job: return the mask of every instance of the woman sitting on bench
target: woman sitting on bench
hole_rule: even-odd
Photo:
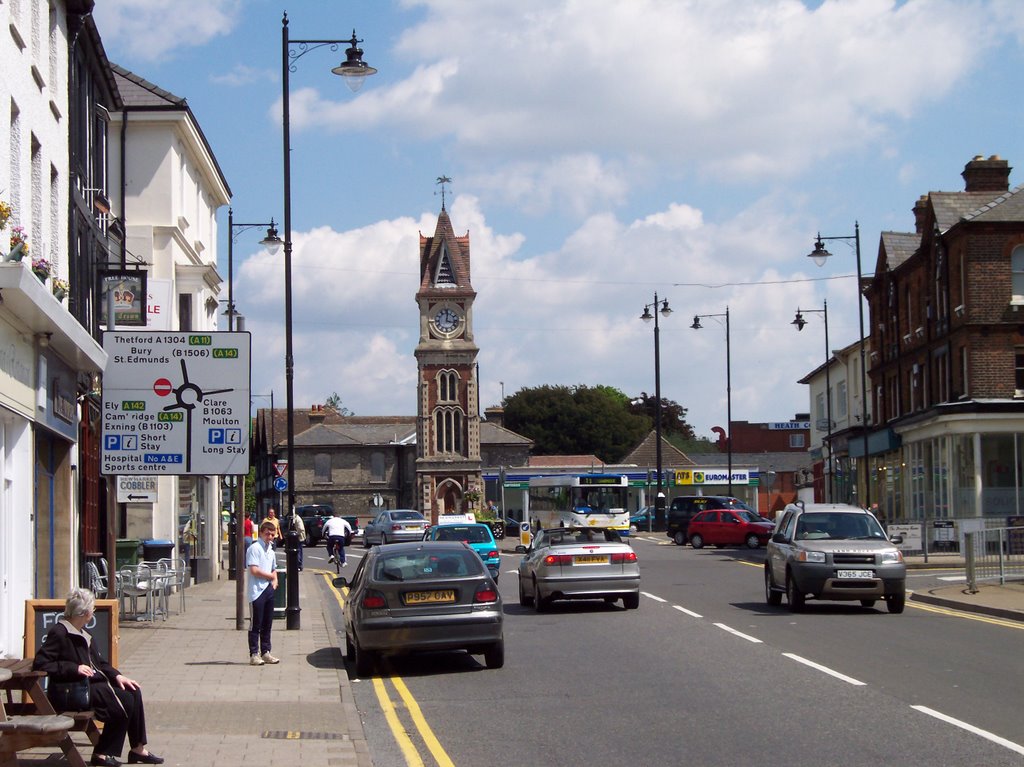
[[[50,628],[34,660],[33,668],[47,673],[50,683],[89,681],[89,704],[104,727],[92,754],[91,765],[118,766],[126,734],[132,747],[128,755],[128,764],[162,764],[164,759],[147,750],[145,719],[141,690],[137,682],[124,676],[105,659],[100,656],[85,627],[92,619],[95,606],[95,595],[86,589],[76,588],[71,590],[67,598],[63,617]]]

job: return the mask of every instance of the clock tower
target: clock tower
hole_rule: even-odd
[[[434,235],[429,237],[420,236],[420,282],[416,297],[419,310],[419,341],[415,351],[418,369],[416,482],[420,511],[435,525],[439,514],[479,512],[484,488],[481,469],[479,402],[476,358],[478,353],[473,334],[473,304],[476,294],[470,282],[470,249],[469,234],[459,237],[455,235],[443,202]]]

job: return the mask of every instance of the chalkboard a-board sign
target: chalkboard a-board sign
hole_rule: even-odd
[[[33,658],[41,646],[49,629],[63,616],[65,601],[58,599],[42,599],[38,600],[26,600],[25,639],[25,658]],[[116,667],[118,663],[118,601],[97,599],[95,605],[94,615],[91,621],[85,628],[92,636],[99,654]]]

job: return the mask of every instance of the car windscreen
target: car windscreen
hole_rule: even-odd
[[[422,521],[423,517],[418,512],[412,511],[398,511],[389,513],[392,520],[397,520],[401,521],[408,520],[413,520]]]
[[[867,514],[828,512],[808,512],[801,515],[797,522],[795,536],[799,540],[832,539],[871,539],[886,540],[886,535],[875,518]]]
[[[464,526],[446,526],[435,528],[433,536],[435,540],[452,541],[463,541],[469,543],[485,543],[490,542],[492,538],[487,528],[479,525],[466,525]]]
[[[372,579],[376,581],[401,581],[434,580],[442,578],[480,575],[483,571],[482,560],[471,550],[453,550],[441,552],[418,551],[381,555],[374,564]]]

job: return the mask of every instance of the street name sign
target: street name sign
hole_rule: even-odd
[[[171,333],[160,331],[114,331],[104,333],[104,347],[109,359],[104,373],[101,454],[101,473],[105,475],[247,475],[249,468],[249,432],[251,337],[248,332]]]

